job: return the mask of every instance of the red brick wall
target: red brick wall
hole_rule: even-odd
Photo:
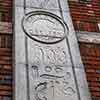
[[[12,18],[12,1],[14,0],[0,0],[0,21],[7,22],[11,22]]]
[[[0,100],[12,100],[12,39],[11,26],[12,14],[10,13],[12,13],[11,9],[12,11],[11,7],[12,9],[12,0],[0,0]]]
[[[98,23],[100,23],[100,0],[90,0],[90,2],[79,2],[78,0],[76,1],[71,1],[69,0],[69,5],[71,13],[72,19],[74,24],[75,30],[80,31],[96,32],[100,32],[98,27]]]
[[[87,78],[90,91],[91,92],[92,100],[100,100],[100,44],[92,44],[80,43],[80,49],[82,58],[85,68],[87,74]]]

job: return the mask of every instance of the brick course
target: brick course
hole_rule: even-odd
[[[83,65],[84,63],[87,78],[90,91],[91,92],[92,100],[100,100],[100,44],[94,44],[80,43],[80,49],[83,62]]]
[[[12,0],[0,0],[0,100],[12,100],[12,28],[11,24],[12,20]]]
[[[71,13],[72,19],[74,24],[75,30],[80,31],[96,32],[100,32],[98,27],[98,23],[100,23],[100,0],[91,0],[90,2],[86,2],[72,1],[69,0],[69,5]]]

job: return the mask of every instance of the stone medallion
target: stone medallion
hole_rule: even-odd
[[[31,12],[27,14],[26,15],[23,19],[22,24],[23,29],[26,34],[32,39],[39,42],[49,44],[56,43],[61,41],[67,36],[68,30],[67,25],[63,22],[61,18],[56,15],[53,14],[45,11],[33,11],[35,12]]]

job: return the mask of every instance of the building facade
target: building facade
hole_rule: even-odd
[[[92,100],[99,100],[100,98],[100,63],[99,65],[100,59],[100,34],[99,36],[100,30],[100,1],[98,0],[69,0],[69,4],[70,12],[72,17],[74,28],[75,28],[79,43],[80,50],[82,59],[84,64],[87,78],[89,89],[91,94]],[[13,21],[14,21],[12,13],[14,10],[13,6],[14,2],[15,1],[9,0],[5,0],[7,1],[1,0],[0,3],[0,81],[0,100],[11,100],[12,98],[13,93],[14,89],[13,87],[16,87],[12,84],[14,84],[14,80],[13,75],[14,77],[14,71],[12,66],[13,61],[12,52],[13,49],[11,48],[14,46],[12,42],[13,40],[13,35],[14,33],[13,28],[14,24]]]

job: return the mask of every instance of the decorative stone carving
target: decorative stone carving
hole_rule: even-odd
[[[46,46],[42,46],[35,44],[33,45],[35,49],[33,53],[34,59],[34,63],[38,63],[37,62],[41,64],[41,60],[44,64],[54,64],[60,66],[65,66],[67,63],[67,55],[65,49],[62,47],[56,47]]]
[[[70,84],[74,84],[69,82],[71,81],[68,80],[72,80],[72,77],[71,72],[67,71],[67,57],[65,49],[62,47],[56,46],[58,47],[46,46],[42,45],[42,46],[38,44],[34,44],[34,49],[35,49],[33,53],[34,57],[32,58],[38,58],[36,62],[35,59],[32,67],[33,72],[32,70],[32,75],[34,82],[34,84],[32,84],[34,88],[33,87],[34,92],[34,96],[36,100],[57,100],[59,95],[62,98],[66,98],[66,96],[71,96],[75,94],[76,92],[75,88],[70,85]],[[37,62],[40,61],[40,62],[38,65]]]
[[[14,61],[15,69],[15,84],[16,82],[15,91],[15,99],[18,100],[74,100],[90,100],[88,94],[87,90],[87,86],[83,70],[83,67],[81,63],[80,56],[77,43],[75,34],[69,12],[68,5],[66,0],[15,0],[15,25],[14,29],[15,29],[14,42],[15,48],[14,47],[15,53]],[[68,28],[67,26],[64,21],[68,24]],[[57,17],[60,16],[61,18]],[[42,10],[47,10],[45,11]],[[48,12],[53,12],[51,13]]]
[[[23,25],[24,32],[32,39],[39,42],[48,44],[55,43],[56,43],[62,40],[66,37],[66,33],[68,33],[68,29],[64,22],[57,16],[53,14],[43,11],[34,11],[36,12],[32,12],[28,14],[24,17],[22,25]]]
[[[65,76],[54,75],[50,75],[49,72],[52,71],[52,67],[48,66],[46,66],[46,72],[48,72],[48,74],[45,74],[39,75],[39,71],[37,67],[38,66],[33,66],[35,67],[31,66],[34,68],[34,73],[33,71],[34,75],[33,77],[34,79],[34,85],[33,83],[34,89],[34,95],[36,100],[55,100],[59,97],[56,96],[60,96],[65,98],[65,97],[69,95],[70,96],[71,96],[75,93],[76,93],[75,89],[73,87],[69,87],[70,84],[67,80],[66,74]],[[70,72],[65,72],[68,73]],[[57,68],[56,70],[58,70]],[[35,71],[36,69],[36,73]],[[34,77],[35,75],[35,79]],[[58,74],[58,71],[57,72]],[[70,77],[71,79],[71,76]]]

